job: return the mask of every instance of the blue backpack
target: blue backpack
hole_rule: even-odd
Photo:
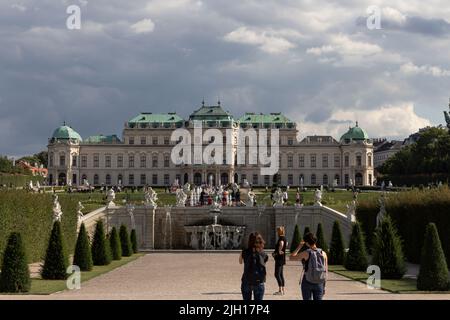
[[[307,262],[307,265],[305,269],[305,277],[308,282],[315,284],[323,284],[326,280],[326,271],[325,260],[322,254],[322,250],[320,249],[314,250],[308,249],[309,254],[309,258]]]

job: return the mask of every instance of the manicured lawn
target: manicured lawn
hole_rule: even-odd
[[[25,294],[32,294],[45,295],[65,290],[67,289],[66,284],[66,280],[54,280],[32,279],[32,282],[30,292]],[[143,253],[133,254],[131,257],[122,257],[122,259],[118,261],[112,261],[110,265],[104,266],[94,266],[93,270],[88,272],[81,272],[81,282],[89,280],[102,274],[106,273],[137,259],[144,255]]]
[[[440,293],[449,294],[450,291],[442,292],[438,292],[434,291],[430,292],[426,291],[421,291],[417,290],[416,285],[416,279],[405,278],[404,279],[394,280],[381,280],[381,288],[385,290],[389,291],[393,293],[422,293],[420,294],[429,293]],[[352,271],[346,270],[343,266],[339,265],[329,265],[329,271],[330,271],[348,278],[365,283],[366,283],[367,279],[370,276],[367,273],[358,271]]]

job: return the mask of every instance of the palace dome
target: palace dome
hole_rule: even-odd
[[[77,140],[82,143],[82,139],[81,137],[77,132],[70,127],[64,124],[64,125],[59,127],[55,129],[52,135],[52,139],[59,140],[71,140],[69,139]]]
[[[356,126],[354,127],[350,127],[348,131],[341,137],[340,141],[343,142],[360,141],[364,141],[369,139],[369,137],[366,131],[358,126],[358,122],[356,122]]]

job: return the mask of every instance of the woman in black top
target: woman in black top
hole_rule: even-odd
[[[265,290],[266,270],[265,264],[268,260],[268,256],[264,251],[264,245],[265,243],[261,235],[256,232],[249,235],[248,248],[243,250],[239,258],[239,262],[240,264],[244,263],[244,270],[241,281],[241,289],[243,300],[251,300],[253,292],[254,300],[263,300]]]
[[[284,226],[278,226],[277,229],[277,233],[279,237],[275,248],[275,252],[273,254],[275,261],[275,277],[277,281],[279,287],[279,291],[274,293],[274,295],[284,295],[285,293],[284,286],[285,288],[285,281],[283,272],[283,268],[286,263],[286,252],[287,242],[285,236],[285,230]]]

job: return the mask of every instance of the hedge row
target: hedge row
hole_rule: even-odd
[[[22,240],[26,250],[29,263],[40,261],[44,259],[53,222],[52,213],[52,194],[42,194],[30,193],[20,190],[4,190],[0,192],[0,262],[7,242],[7,238],[11,232],[19,232],[22,236]],[[62,232],[67,248],[74,248],[76,240],[76,231],[77,219],[76,210],[78,201],[69,195],[60,194],[59,199],[63,211],[62,222]]]
[[[11,184],[15,187],[27,187],[31,179],[32,180],[34,185],[38,180],[42,185],[44,179],[40,176],[35,176],[18,174],[14,175],[15,174],[10,174],[0,173],[0,186],[6,185],[8,188]]]
[[[450,222],[450,189],[444,185],[444,187],[428,190],[421,190],[416,189],[412,191],[388,194],[386,200],[386,208],[387,212],[391,217],[403,242],[403,249],[407,260],[413,263],[420,263],[421,249],[423,245],[424,234],[427,224],[431,222],[435,223],[438,230],[443,248],[448,264],[450,264]],[[376,225],[376,217],[379,211],[379,205],[377,201],[373,200],[367,200],[358,205],[356,216],[362,227],[366,236],[366,240],[367,248],[372,248],[373,235]]]

